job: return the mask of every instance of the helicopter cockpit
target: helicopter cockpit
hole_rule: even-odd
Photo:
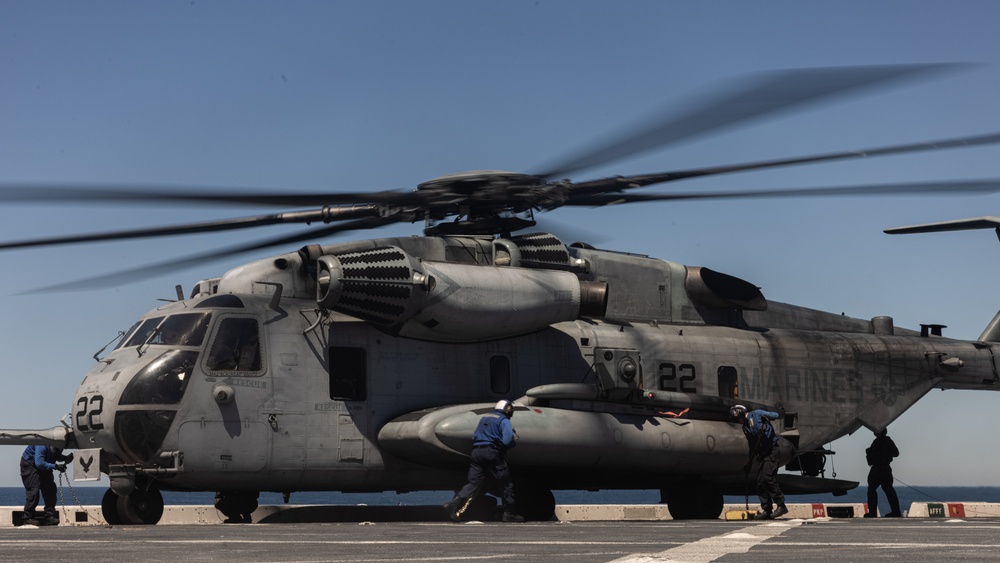
[[[243,303],[222,302],[209,296],[192,306],[189,300],[182,312],[172,312],[169,305],[140,320],[122,336],[118,346],[95,366],[85,379],[75,402],[75,426],[81,437],[112,455],[110,463],[137,463],[156,466],[162,464],[159,455],[184,397],[199,373],[210,380],[220,377],[254,377],[263,374],[263,351],[259,319],[242,311]]]

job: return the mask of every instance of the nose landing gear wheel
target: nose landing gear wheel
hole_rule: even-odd
[[[155,485],[150,483],[143,486],[138,485],[129,495],[117,497],[117,510],[123,524],[139,525],[143,524],[147,525],[156,524],[162,516],[164,507],[162,495]]]
[[[103,496],[101,506],[102,516],[106,523],[110,525],[119,525],[124,524],[119,513],[117,504],[120,497],[113,490],[109,488]]]

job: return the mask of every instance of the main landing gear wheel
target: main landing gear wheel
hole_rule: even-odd
[[[258,507],[259,491],[221,491],[216,493],[214,504],[217,510],[225,516],[224,523],[252,523],[252,514]]]
[[[724,504],[723,494],[719,488],[703,483],[686,482],[661,489],[661,501],[667,504],[672,518],[676,520],[718,519],[721,515]]]
[[[530,482],[515,482],[515,511],[527,521],[548,521],[553,519],[555,512],[555,500],[551,489],[539,484]]]

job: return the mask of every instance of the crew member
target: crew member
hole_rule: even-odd
[[[894,479],[890,465],[893,458],[898,457],[899,451],[892,439],[887,436],[887,428],[875,433],[875,438],[869,448],[866,449],[866,461],[871,467],[868,477],[868,512],[863,516],[868,517],[878,517],[877,507],[878,499],[877,488],[881,487],[887,498],[891,511],[884,517],[902,517],[898,497],[893,486]]]
[[[453,520],[460,521],[475,499],[484,493],[491,493],[501,497],[503,505],[503,522],[521,522],[525,519],[514,511],[514,497],[512,480],[506,459],[506,451],[516,445],[517,436],[510,421],[514,411],[513,402],[502,400],[497,403],[494,411],[482,416],[473,435],[473,446],[466,484],[444,507]]]
[[[782,492],[777,482],[777,473],[779,466],[779,457],[778,438],[770,422],[780,417],[780,413],[757,409],[749,412],[744,405],[735,405],[730,412],[732,418],[741,425],[749,447],[749,460],[743,469],[748,475],[755,459],[758,463],[757,490],[761,505],[761,510],[754,519],[767,519],[778,518],[788,512]]]
[[[65,472],[67,463],[73,460],[73,454],[63,455],[60,448],[52,446],[34,445],[28,447],[24,450],[20,463],[20,472],[25,491],[25,499],[23,522],[41,525],[56,525],[60,522],[56,509],[57,491],[53,476],[53,470]],[[40,518],[36,513],[36,509],[39,502],[39,491],[44,501],[44,511]]]

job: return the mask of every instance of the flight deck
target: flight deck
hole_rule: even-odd
[[[731,561],[750,562],[796,561],[905,560],[940,561],[994,560],[1000,557],[1000,518],[899,518],[895,519],[821,518],[813,519],[784,519],[770,522],[700,521],[561,521],[527,524],[415,522],[389,522],[316,523],[285,525],[250,524],[217,526],[197,525],[8,527],[0,529],[0,561],[58,560],[151,561],[239,561],[262,562],[313,561],[517,561],[521,563],[596,562],[621,561],[638,563]]]

